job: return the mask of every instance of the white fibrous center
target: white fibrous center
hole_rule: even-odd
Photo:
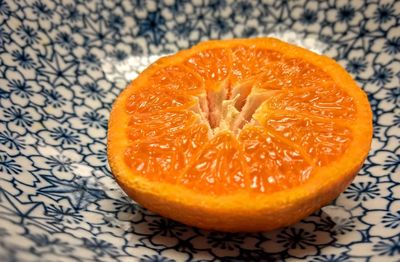
[[[252,86],[252,83],[244,83],[234,87],[231,89],[224,83],[214,90],[208,90],[197,97],[198,102],[193,111],[200,117],[202,122],[207,124],[211,129],[213,134],[223,131],[230,131],[237,134],[246,124],[257,125],[256,112],[266,100],[275,94],[278,90],[267,90],[258,88]]]

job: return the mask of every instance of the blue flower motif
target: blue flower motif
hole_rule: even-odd
[[[71,50],[75,47],[77,46],[77,45],[74,40],[71,36],[71,35],[65,32],[59,32],[56,37],[55,42],[56,43],[60,44],[61,46],[69,50]]]
[[[6,1],[7,0],[0,0],[0,15],[7,16],[9,15],[11,11],[9,6]]]
[[[61,157],[59,156],[49,156],[48,160],[46,162],[49,168],[53,169],[53,168],[58,171],[64,172],[68,172],[73,171],[73,163],[70,159]]]
[[[233,250],[239,247],[244,242],[244,238],[241,236],[237,236],[233,234],[217,233],[209,233],[207,237],[207,242],[211,247],[224,249]]]
[[[340,7],[337,14],[337,19],[340,21],[350,21],[354,18],[355,14],[355,10],[353,6],[351,4],[347,4],[345,5]]]
[[[139,9],[143,9],[146,10],[147,8],[146,2],[148,1],[145,0],[133,0],[132,3],[133,1],[133,6]]]
[[[20,36],[20,38],[24,41],[29,45],[31,45],[35,43],[38,43],[41,39],[37,31],[37,29],[35,29],[28,24],[21,24],[17,29],[16,33]]]
[[[67,198],[60,198],[53,195],[43,194],[39,194],[32,199],[42,201],[46,203],[46,214],[53,219],[57,223],[71,229],[79,230],[80,229],[91,230],[95,226],[104,225],[106,217],[102,214],[94,211],[91,204],[80,209],[75,209],[71,204],[71,200]]]
[[[157,255],[145,255],[138,261],[143,262],[176,262],[176,260],[161,256]]]
[[[20,47],[15,41],[11,41],[3,46],[7,52],[2,55],[2,56],[6,61],[7,66],[16,68],[20,72],[24,75],[29,76],[35,75],[38,64],[37,52],[30,46]]]
[[[232,5],[232,9],[236,11],[231,15],[233,16],[235,20],[240,21],[241,23],[249,19],[250,17],[260,15],[260,9],[254,2],[248,1],[237,1]]]
[[[68,88],[64,85],[53,86],[46,81],[42,81],[38,84],[42,86],[43,90],[42,92],[46,102],[43,109],[48,116],[53,116],[57,118],[61,118],[66,114],[73,112],[73,106],[71,102],[74,95],[70,88]]]
[[[163,219],[156,219],[152,220],[149,224],[149,230],[153,232],[154,235],[168,236],[169,237],[173,236],[177,237],[181,236],[184,232],[188,231],[187,229],[176,222],[171,220],[162,218]]]
[[[4,28],[0,27],[0,48],[3,48],[5,43],[10,41],[10,34],[7,32],[6,32]]]
[[[237,2],[234,9],[240,13],[241,14],[245,16],[250,16],[253,10],[253,6],[250,2],[244,1],[240,1],[238,2]]]
[[[50,137],[57,141],[60,141],[61,144],[75,144],[81,142],[78,135],[73,131],[69,129],[61,127],[55,127],[50,134]]]
[[[351,219],[341,219],[335,221],[335,224],[332,229],[336,234],[345,234],[349,232],[351,232],[355,230],[356,226],[353,220]]]
[[[46,101],[55,108],[60,108],[64,105],[66,105],[68,100],[60,93],[55,90],[52,89],[50,90],[45,89],[43,92],[44,93],[46,97]]]
[[[42,106],[44,103],[44,97],[40,93],[42,88],[34,81],[25,79],[23,75],[20,72],[11,70],[6,70],[4,79],[0,79],[0,85],[7,94],[11,101],[15,104],[19,105],[23,107],[27,106],[30,103]]]
[[[394,228],[392,229],[399,227],[400,225],[400,211],[396,212],[398,213],[388,213],[385,215],[383,217],[382,223],[385,224],[385,227]]]
[[[98,78],[92,77],[86,75],[78,78],[79,84],[72,87],[75,92],[76,96],[84,100],[84,104],[93,109],[101,108],[105,104],[111,104],[115,96],[111,91],[113,84],[108,81],[102,77]]]
[[[22,136],[15,132],[14,132],[7,130],[2,130],[4,131],[0,131],[0,144],[2,144],[6,153],[13,156],[19,154],[19,152],[26,148],[25,139],[22,138]]]
[[[10,95],[10,94],[9,90],[7,90],[4,88],[0,88],[0,99],[9,99]]]
[[[320,231],[316,229],[314,224],[309,224],[299,223],[291,227],[286,228],[280,231],[274,231],[266,234],[267,240],[263,242],[260,246],[265,247],[265,249],[272,253],[276,253],[286,251],[292,256],[299,258],[303,258],[308,255],[313,255],[317,254],[317,247],[315,246],[322,245],[330,244],[333,240],[331,235],[325,231]]]
[[[276,254],[267,252],[267,251],[260,249],[241,249],[240,251],[240,255],[234,258],[227,260],[228,261],[236,262],[245,261],[262,261],[275,262],[282,261],[285,256],[284,254],[278,253]],[[266,260],[266,257],[268,257],[268,260]]]
[[[94,127],[97,129],[102,128],[106,128],[107,126],[107,121],[105,117],[96,112],[87,112],[83,114],[82,121],[83,124],[88,126],[90,127]]]
[[[85,83],[83,86],[82,94],[94,100],[102,100],[106,95],[106,91],[100,86],[95,82],[88,82],[90,83]]]
[[[301,15],[300,21],[304,24],[308,24],[306,25],[313,24],[318,20],[317,12],[309,9],[305,9],[303,12],[302,17]]]
[[[395,11],[392,5],[388,4],[382,4],[384,5],[379,5],[377,9],[375,10],[373,18],[374,18],[375,22],[381,23],[385,23],[386,22],[393,16]]]
[[[62,205],[54,205],[53,204],[46,206],[46,208],[47,213],[50,217],[54,217],[57,222],[61,222],[66,220],[66,218],[73,223],[74,223],[78,224],[84,220],[84,217],[72,207],[65,207]]]
[[[93,251],[100,257],[107,255],[111,256],[112,257],[118,255],[118,251],[116,246],[115,246],[111,243],[104,240],[98,239],[94,237],[93,237],[89,239],[87,238],[83,238],[84,246],[84,247],[89,249]]]
[[[33,123],[33,119],[30,115],[29,111],[26,111],[18,107],[10,107],[12,108],[4,109],[4,117],[10,121],[15,121],[18,126],[30,127]]]
[[[32,240],[36,245],[37,247],[54,246],[63,246],[65,252],[71,251],[74,249],[72,248],[67,246],[68,244],[69,243],[65,242],[58,238],[52,239],[50,239],[48,235],[44,234],[28,234],[27,237],[28,238]]]
[[[128,57],[128,53],[127,53],[123,50],[116,50],[110,55],[113,57],[118,61],[120,62],[126,60]]]
[[[131,199],[125,196],[119,199],[114,199],[112,205],[113,203],[113,209],[118,212],[132,213],[136,212],[139,208],[136,204],[133,203]]]
[[[114,214],[118,221],[125,221],[132,222],[136,223],[143,220],[144,209],[134,203],[131,199],[124,195],[119,192],[110,191],[112,192],[109,192],[111,199],[104,199],[97,202],[99,210],[104,211],[110,214]]]
[[[215,18],[211,20],[210,27],[211,31],[208,33],[212,34],[214,33],[217,35],[215,36],[221,37],[231,31],[231,22],[223,17],[215,17]]]
[[[208,4],[208,8],[210,8],[214,11],[222,11],[228,6],[226,1],[224,0],[210,0],[210,2]]]
[[[125,25],[124,17],[120,15],[116,14],[111,14],[109,18],[108,19],[107,23],[109,27],[117,31],[121,30]]]
[[[370,225],[369,234],[372,236],[377,236],[387,238],[399,236],[400,232],[400,200],[392,200],[388,207],[380,207],[383,209],[371,210],[361,218],[362,221]],[[386,210],[382,208],[387,208]]]
[[[67,20],[72,22],[72,23],[80,21],[82,15],[79,10],[77,5],[72,3],[68,3],[70,4],[65,4],[63,7],[63,18]]]
[[[0,153],[0,171],[12,175],[18,174],[22,172],[22,170],[23,170],[21,165],[17,163],[18,162],[14,159],[5,154]]]
[[[383,66],[379,66],[375,71],[373,77],[371,81],[373,83],[377,83],[377,84],[382,86],[390,82],[394,75],[393,70],[392,72],[391,68],[387,68]]]
[[[400,108],[396,107],[391,111],[383,114],[379,116],[378,121],[377,121],[379,125],[386,127],[388,127],[386,134],[388,136],[393,136],[398,138],[399,136],[398,129],[399,131],[400,125]],[[377,163],[381,163],[380,161]]]
[[[93,70],[98,70],[100,67],[100,60],[95,54],[91,53],[87,53],[82,56],[82,60],[83,64]]]
[[[354,58],[348,61],[346,68],[347,71],[354,74],[358,74],[366,70],[367,66],[367,63],[365,59],[361,57],[357,57],[359,58]]]
[[[0,118],[2,121],[6,121],[6,124],[9,130],[12,130],[22,135],[27,133],[28,130],[33,131],[32,128],[36,122],[41,120],[42,116],[40,115],[35,107],[20,107],[16,105],[11,105],[7,102],[4,102],[2,106],[4,106],[0,110]]]
[[[391,0],[377,1],[268,1],[168,0],[96,1],[64,0],[49,1],[35,0],[0,1],[0,174],[0,247],[0,260],[30,261],[83,260],[128,260],[132,257],[146,261],[275,261],[290,260],[294,258],[317,262],[340,262],[356,260],[375,262],[396,260],[400,255],[400,220],[399,183],[400,149],[398,145],[400,125],[399,61],[396,56],[400,53],[399,2]],[[227,234],[198,230],[161,217],[139,206],[123,193],[113,179],[107,160],[106,131],[109,112],[116,96],[138,73],[163,52],[172,52],[191,46],[202,39],[257,36],[271,34],[289,41],[312,40],[320,52],[339,60],[367,94],[374,114],[374,138],[370,155],[356,179],[335,201],[335,207],[328,213],[328,206],[291,227],[260,234]]]
[[[322,219],[318,222],[317,229],[321,230],[330,231],[334,232],[335,236],[337,234],[346,234],[353,231],[356,227],[354,221],[351,219],[346,218],[348,217],[339,217],[341,216],[330,218],[332,217],[326,216],[322,216]]]
[[[389,28],[385,31],[385,35],[374,38],[371,47],[371,53],[374,54],[374,53],[379,54],[376,58],[376,64],[381,64],[377,62],[383,62],[387,66],[391,66],[395,73],[397,70],[399,61],[388,59],[382,58],[387,56],[396,55],[400,50],[400,32],[397,28],[399,27],[394,22],[390,22],[387,26]]]
[[[364,241],[359,243],[354,243],[351,247],[349,251],[347,252],[351,257],[355,257],[360,258],[367,260],[367,259],[374,262],[385,261],[395,261],[400,254],[399,236],[392,237],[394,238],[383,239],[379,237],[369,237],[368,241]]]
[[[350,199],[354,199],[354,201],[368,201],[369,199],[373,199],[379,197],[380,193],[378,185],[371,182],[363,183],[365,182],[361,182],[359,183],[354,183],[349,186],[344,193],[345,196]]]
[[[21,77],[20,79],[13,79],[11,78],[7,86],[9,87],[10,92],[11,92],[15,91],[17,94],[21,94],[22,96],[22,98],[28,97],[33,94],[32,89],[32,87],[28,85],[26,81]],[[17,75],[22,76],[17,72],[8,71],[9,74],[7,75]]]
[[[52,119],[49,119],[43,122],[45,129],[41,130],[37,133],[39,137],[41,137],[48,145],[59,146],[64,149],[74,148],[78,150],[80,149],[82,145],[87,145],[91,143],[93,139],[75,129],[71,128],[71,127],[67,122],[61,123],[56,121]]]
[[[132,43],[131,46],[132,50],[132,54],[135,55],[143,55],[144,51],[142,47],[142,46],[137,43]]]
[[[315,242],[316,238],[316,235],[309,232],[307,232],[301,229],[299,230],[294,229],[296,228],[289,228],[289,229],[285,231],[280,234],[278,234],[278,243],[282,243],[283,247],[288,248],[298,248],[305,249],[309,243]]]
[[[258,29],[255,27],[249,26],[251,27],[244,28],[241,34],[245,37],[252,37],[258,35]]]
[[[384,111],[390,111],[395,109],[395,108],[400,106],[400,88],[389,88],[391,89],[381,88],[375,95],[375,96],[379,101],[378,108]]]
[[[384,47],[384,51],[391,55],[394,55],[400,52],[400,37],[394,37],[386,40]]]
[[[44,27],[38,23],[33,23],[26,19],[22,18],[18,18],[11,16],[6,22],[9,28],[16,28],[11,38],[12,40],[11,45],[8,49],[6,54],[11,54],[16,51],[20,52],[23,50],[31,56],[37,65],[39,66],[38,55],[48,53],[46,50],[48,45],[44,44],[52,42],[49,37],[49,32],[46,28],[50,25],[46,22]],[[32,77],[36,76],[36,71],[32,70],[28,75]],[[21,67],[17,69],[21,72]]]
[[[51,18],[53,14],[53,10],[52,10],[44,3],[40,1],[35,1],[33,5],[34,9],[34,12],[39,16],[46,19],[50,19]]]
[[[69,122],[71,127],[75,129],[85,131],[90,137],[97,138],[105,138],[108,121],[107,120],[110,112],[106,109],[98,109],[94,110],[91,108],[83,106],[76,106],[75,111],[77,116],[69,118]]]
[[[138,22],[139,30],[138,35],[147,37],[148,39],[156,45],[159,45],[166,32],[165,24],[165,20],[160,11],[157,10],[157,11],[149,13],[145,19],[139,19]]]
[[[91,154],[88,154],[84,159],[89,165],[98,168],[98,170],[102,171],[105,175],[110,176],[111,176],[110,169],[108,165],[108,160],[106,148],[104,143],[98,142],[96,142],[91,144],[90,143],[89,147]]]
[[[316,258],[314,258],[311,260],[309,261],[314,262],[345,262],[349,261],[349,257],[345,255],[341,254],[335,255],[337,254],[334,254],[330,255],[322,255]]]
[[[390,256],[396,256],[400,255],[400,237],[395,238],[386,240],[381,240],[374,245],[373,250],[374,251],[383,256],[389,255]]]
[[[400,170],[400,148],[394,152],[383,150],[378,151],[375,155],[370,157],[371,163],[372,161],[372,166],[367,169],[370,170],[375,167],[377,167],[382,170],[383,174],[393,173],[394,174],[398,173]]]

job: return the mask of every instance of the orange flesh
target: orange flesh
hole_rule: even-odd
[[[160,68],[153,72],[144,86],[138,88],[129,98],[125,109],[130,115],[128,136],[130,143],[125,152],[125,160],[129,167],[137,173],[151,180],[178,184],[199,192],[223,195],[243,190],[268,193],[284,190],[306,182],[322,167],[331,163],[342,156],[352,140],[352,129],[347,126],[356,115],[356,107],[353,100],[327,73],[306,61],[266,49],[239,45],[231,48],[215,48],[199,52],[185,60]]]

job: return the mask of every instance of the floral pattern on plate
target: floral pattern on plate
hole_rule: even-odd
[[[163,1],[39,0],[0,0],[0,261],[133,261],[283,261],[400,261],[400,85],[400,1],[393,1],[261,1],[167,0]],[[107,164],[106,147],[107,121],[113,100],[132,78],[158,57],[191,46],[201,40],[272,35],[333,57],[348,70],[367,93],[374,113],[374,136],[371,152],[357,178],[335,202],[290,227],[266,233],[236,234],[209,232],[185,226],[147,211],[126,197],[114,181]]]

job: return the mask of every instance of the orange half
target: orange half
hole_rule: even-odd
[[[119,96],[115,102],[110,116],[108,136],[108,157],[113,174],[120,185],[130,197],[150,210],[183,223],[202,228],[233,232],[240,231],[265,231],[293,224],[334,199],[347,187],[359,170],[369,151],[372,135],[372,116],[367,97],[343,68],[330,58],[272,38],[207,41],[191,48],[160,59],[151,65],[134,80]]]

